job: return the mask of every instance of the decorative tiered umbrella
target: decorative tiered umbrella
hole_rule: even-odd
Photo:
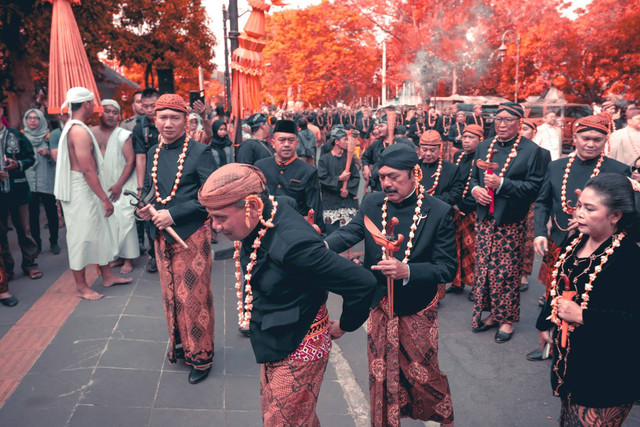
[[[53,5],[51,31],[48,92],[48,113],[53,114],[59,114],[61,105],[65,100],[68,89],[79,86],[87,88],[94,93],[94,111],[101,112],[102,108],[99,94],[77,24],[70,3],[80,4],[80,0],[49,0]]]
[[[231,65],[232,71],[232,117],[242,119],[259,110],[261,98],[260,89],[260,79],[264,74],[263,66],[264,62],[262,51],[267,44],[262,40],[266,34],[265,27],[265,13],[269,11],[271,5],[277,6],[283,5],[282,0],[272,0],[268,5],[265,0],[249,0],[248,4],[252,7],[252,11],[242,33],[238,38],[239,47],[233,51]]]

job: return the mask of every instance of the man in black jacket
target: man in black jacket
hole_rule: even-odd
[[[366,196],[356,217],[348,224],[327,237],[326,241],[330,249],[340,253],[365,239],[364,266],[376,272],[377,290],[373,309],[368,320],[368,358],[369,362],[371,419],[374,426],[400,425],[400,417],[434,421],[446,425],[453,423],[453,412],[447,377],[439,368],[437,354],[438,343],[437,292],[438,284],[451,281],[456,271],[455,244],[455,232],[451,215],[451,206],[427,194],[419,181],[418,158],[415,149],[405,144],[394,144],[383,151],[378,162],[380,181],[384,192],[377,192]],[[365,218],[369,218],[384,235],[388,232],[387,226],[394,216],[400,221],[394,231],[405,237],[393,258],[388,259],[365,225]],[[393,310],[390,309],[387,287],[387,278],[393,280]]]
[[[371,273],[326,248],[319,235],[296,210],[292,200],[287,197],[273,198],[266,190],[266,180],[259,168],[241,164],[228,164],[219,169],[209,177],[199,194],[199,200],[207,208],[216,231],[236,241],[236,288],[240,306],[239,321],[241,329],[249,325],[251,344],[257,361],[260,365],[260,389],[264,426],[301,425],[319,425],[315,409],[319,392],[331,347],[331,339],[339,338],[346,331],[353,331],[366,321],[375,289],[375,279]],[[326,303],[329,290],[343,296],[343,309],[339,321],[329,321]]]
[[[236,160],[238,163],[253,164],[264,158],[273,157],[274,153],[273,149],[267,140],[271,134],[271,130],[269,125],[267,116],[261,113],[255,113],[246,120],[251,129],[251,138],[243,141],[238,149]]]
[[[439,132],[432,130],[427,130],[420,138],[420,143],[418,153],[423,177],[421,183],[424,186],[427,193],[444,202],[452,206],[456,205],[460,201],[464,185],[460,178],[460,174],[456,165],[444,159],[443,158],[443,141]]]
[[[496,342],[503,343],[510,340],[513,334],[512,323],[519,321],[520,301],[520,287],[526,219],[530,206],[537,196],[547,167],[546,156],[539,146],[519,133],[524,112],[520,105],[512,102],[506,102],[499,105],[495,121],[496,137],[480,143],[476,151],[470,186],[472,195],[477,202],[475,284],[473,292],[475,301],[472,325],[474,333],[500,327],[495,336]],[[486,161],[497,167],[491,171],[480,168]],[[481,320],[482,311],[490,311],[491,315]]]
[[[214,354],[214,322],[213,299],[211,287],[211,230],[207,222],[207,211],[197,200],[197,192],[214,169],[214,162],[207,146],[189,138],[185,134],[187,110],[186,104],[180,96],[166,93],[157,99],[155,107],[155,122],[160,133],[158,144],[150,148],[147,157],[147,170],[143,194],[154,194],[149,206],[137,210],[138,214],[145,220],[151,220],[151,232],[155,239],[155,251],[169,333],[170,344],[168,358],[171,363],[175,363],[177,358],[183,358],[192,368],[188,381],[193,384],[203,381],[210,371]],[[185,248],[166,232],[167,227],[172,227],[189,248]],[[149,212],[151,204],[158,211],[153,215]]]

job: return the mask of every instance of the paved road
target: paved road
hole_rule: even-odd
[[[33,282],[20,274],[9,286],[21,303],[13,309],[0,308],[0,426],[170,426],[259,426],[261,422],[258,395],[258,370],[247,339],[237,333],[233,265],[231,260],[214,262],[213,285],[216,315],[214,364],[210,377],[199,385],[187,383],[189,368],[181,364],[171,365],[166,362],[167,334],[157,276],[143,271],[144,259],[137,260],[133,284],[103,290],[106,297],[96,303],[74,299],[71,277],[66,271],[67,259],[64,251],[59,256],[44,251],[39,260],[45,278]],[[532,279],[531,289],[523,294],[522,319],[512,340],[505,344],[495,344],[492,333],[474,334],[469,331],[472,305],[464,295],[447,296],[440,306],[440,363],[450,382],[457,426],[553,426],[559,413],[559,400],[551,396],[549,381],[550,362],[530,363],[523,356],[535,346],[537,336],[532,324],[538,313],[536,302],[543,287]],[[365,333],[362,328],[336,341],[321,391],[318,411],[322,426],[368,426],[368,405]],[[340,311],[340,298],[330,297],[328,306],[335,319]],[[640,425],[640,410],[635,407],[626,425]],[[214,247],[220,256],[230,244],[222,242]],[[405,421],[403,426],[425,426],[423,422]],[[93,286],[100,290],[102,280],[98,278]],[[13,254],[19,253],[13,241]]]

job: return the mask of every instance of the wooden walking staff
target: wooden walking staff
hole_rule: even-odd
[[[386,114],[387,118],[388,132],[386,139],[385,145],[388,146],[392,145],[394,142],[394,136],[396,120],[397,114],[395,109],[389,109]]]
[[[351,129],[348,135],[348,144],[346,164],[344,172],[346,173],[350,172],[353,157],[358,140],[359,132],[356,128],[355,130]],[[348,179],[342,182],[342,191],[347,190],[348,183]]]
[[[154,216],[157,212],[154,206],[148,203],[141,197],[136,193],[129,190],[125,190],[123,194],[134,197],[135,200],[130,203],[140,209],[144,208],[145,206],[149,206],[149,213]],[[171,237],[185,249],[188,249],[188,245],[186,243],[177,233],[173,228],[174,227],[169,226],[164,229]]]
[[[404,238],[403,234],[399,234],[396,240],[394,240],[393,229],[399,222],[396,217],[392,217],[387,224],[387,236],[384,235],[366,215],[364,221],[365,226],[372,236],[376,244],[380,245],[385,251],[385,255],[387,259],[392,259],[395,251],[400,250]],[[387,277],[388,316],[393,319],[394,310],[393,291],[394,287],[392,278]]]
[[[477,167],[481,169],[485,170],[487,175],[492,175],[499,166],[497,163],[489,162],[479,159],[476,162]],[[491,198],[489,209],[489,213],[494,213],[494,190],[490,188],[486,190]],[[492,157],[497,150],[490,156]]]
[[[576,291],[571,289],[570,283],[568,277],[563,274],[558,278],[564,283],[563,290],[561,297],[565,300],[568,301],[573,301]],[[568,333],[569,322],[562,320],[561,327],[561,347],[566,349]]]

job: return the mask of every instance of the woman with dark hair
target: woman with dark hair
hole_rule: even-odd
[[[552,286],[549,299],[537,321],[541,346],[547,342],[553,345],[554,358],[551,373],[552,392],[562,400],[562,408],[559,421],[561,426],[621,426],[634,403],[640,396],[640,366],[637,362],[637,336],[640,325],[640,288],[637,281],[637,264],[640,259],[640,248],[634,243],[640,240],[640,218],[634,203],[634,192],[630,179],[618,174],[604,173],[589,180],[579,197],[574,218],[578,234],[570,235],[562,245],[562,252],[552,271]],[[553,340],[548,331],[554,327]]]
[[[227,124],[220,120],[215,120],[212,125],[211,151],[216,162],[216,167],[224,166],[225,164],[234,162],[234,152],[232,142],[229,137],[228,134]]]

